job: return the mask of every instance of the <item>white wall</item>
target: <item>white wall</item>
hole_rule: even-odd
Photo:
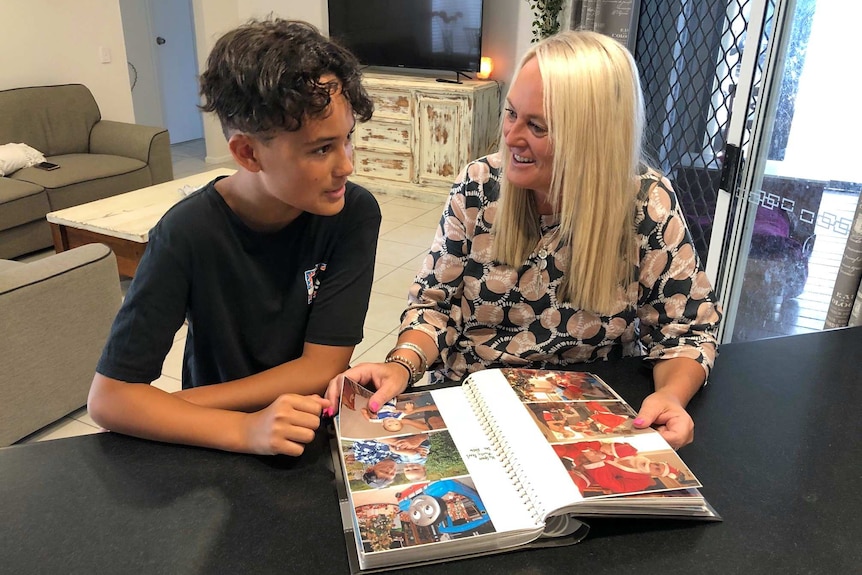
[[[49,0],[5,0],[2,4],[2,31],[0,35],[0,89],[40,85],[79,83],[86,85],[94,95],[104,119],[133,122],[134,116],[119,5],[119,0],[77,0],[73,2],[60,2]],[[103,47],[110,52],[111,63],[100,63],[100,51]]]
[[[198,67],[201,72],[206,69],[206,60],[217,39],[226,32],[235,27],[241,22],[237,6],[237,0],[192,0],[198,62]],[[228,161],[232,158],[216,115],[205,112],[202,116],[206,151],[206,163],[220,163]]]
[[[531,33],[532,13],[527,2],[523,0],[484,0],[482,55],[493,58],[494,69],[491,78],[503,84],[502,96],[505,97],[507,89],[521,56],[529,47],[532,37]]]
[[[305,21],[324,31],[328,29],[328,7],[327,0],[237,0],[239,14],[242,21],[252,18],[263,18],[272,13],[283,18]]]

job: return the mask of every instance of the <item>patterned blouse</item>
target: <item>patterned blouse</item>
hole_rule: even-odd
[[[607,357],[616,347],[622,355],[647,355],[648,359],[687,357],[697,360],[708,374],[717,353],[715,332],[722,315],[711,286],[699,261],[675,194],[668,180],[651,170],[644,173],[635,208],[639,261],[634,281],[625,292],[621,288],[617,314],[603,315],[558,301],[555,291],[563,276],[568,247],[557,240],[558,216],[541,216],[542,237],[533,253],[519,269],[501,264],[491,259],[491,230],[498,206],[501,159],[497,153],[470,163],[460,174],[450,193],[434,241],[410,290],[409,304],[402,317],[401,332],[415,328],[435,339],[442,355],[430,368],[430,381],[459,380],[477,370],[499,367],[525,367],[545,369]]]

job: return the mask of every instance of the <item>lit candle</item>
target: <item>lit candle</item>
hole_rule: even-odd
[[[488,79],[493,70],[493,63],[491,57],[482,57],[480,63],[480,70],[477,74],[478,79]]]

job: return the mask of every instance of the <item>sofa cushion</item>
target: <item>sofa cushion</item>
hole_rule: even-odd
[[[0,91],[0,143],[23,142],[39,150],[46,156],[88,152],[90,132],[94,124],[100,120],[100,113],[96,102],[88,88],[80,84],[30,87]]]
[[[35,184],[50,190],[56,189],[83,182],[130,173],[146,167],[145,163],[136,159],[114,155],[94,154],[69,154],[71,155],[51,156],[47,160],[60,166],[59,169],[47,171],[33,167],[22,169],[9,177],[14,180]]]
[[[11,179],[39,185],[46,189],[51,212],[58,210],[149,186],[150,182],[150,174],[147,165],[139,160],[118,156],[98,154],[69,154],[71,155],[51,156],[48,160],[61,166],[58,170],[46,171],[35,168],[25,168],[12,175]]]
[[[0,180],[0,231],[8,229],[36,220],[43,219],[49,208],[48,198],[43,187],[33,183],[17,180],[3,176]]]
[[[0,274],[1,274],[16,267],[26,265],[25,263],[12,260],[0,259]]]

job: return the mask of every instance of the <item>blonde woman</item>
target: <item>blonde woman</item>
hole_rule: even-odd
[[[693,423],[684,406],[704,383],[718,351],[714,333],[721,316],[711,285],[701,267],[670,182],[641,161],[643,106],[637,68],[630,54],[618,42],[597,33],[567,31],[534,45],[523,58],[506,100],[500,152],[472,162],[460,175],[450,195],[434,241],[411,289],[397,344],[383,364],[361,364],[344,374],[377,389],[368,406],[373,410],[431,369],[431,381],[460,380],[475,370],[502,366],[556,369],[574,363],[625,355],[643,355],[653,363],[655,390],[642,404],[635,427],[655,426],[677,448],[693,440]],[[338,377],[334,379],[327,394],[336,406]]]

